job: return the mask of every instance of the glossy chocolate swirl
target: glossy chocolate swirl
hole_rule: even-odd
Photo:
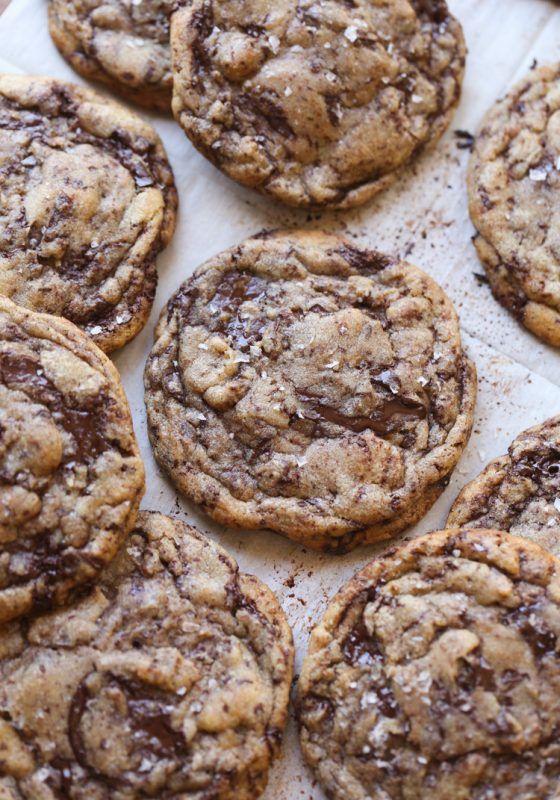
[[[146,397],[150,434],[156,457],[184,493],[220,522],[251,528],[268,527],[317,548],[339,550],[392,535],[418,519],[439,495],[470,434],[476,382],[473,366],[463,353],[455,310],[440,288],[426,275],[408,264],[371,251],[363,251],[332,235],[296,233],[253,238],[205,263],[172,297],[162,315],[145,373]]]
[[[189,526],[158,514],[142,513],[126,545],[100,579],[98,585],[68,607],[48,615],[33,618],[27,625],[15,623],[0,629],[0,795],[5,800],[53,798],[60,800],[142,800],[150,796],[162,800],[255,800],[265,787],[269,765],[279,748],[286,716],[292,673],[293,650],[290,630],[273,593],[255,578],[239,573],[237,564],[222,550]]]
[[[0,299],[0,621],[5,621],[37,607],[63,601],[71,588],[91,579],[113,556],[135,519],[144,486],[144,473],[133,430],[129,408],[117,373],[111,363],[86,336],[68,322],[23,310],[5,299]]]

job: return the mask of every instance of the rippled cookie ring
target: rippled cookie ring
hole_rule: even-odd
[[[535,69],[489,111],[476,138],[469,168],[468,185],[470,214],[477,233],[474,242],[494,295],[525,327],[549,344],[560,347],[560,244],[558,240],[560,185],[560,63]]]
[[[164,111],[170,111],[172,87],[171,61],[169,39],[169,22],[174,0],[49,0],[49,29],[56,46],[77,72],[87,78],[102,81],[129,99],[148,107]]]
[[[141,330],[150,314],[157,281],[156,258],[173,234],[177,202],[172,173],[162,143],[153,128],[127,109],[91,91],[53,79],[0,74],[0,293],[31,310],[64,316],[86,331],[105,352],[122,346]]]
[[[522,433],[511,443],[507,454],[492,461],[475,479],[465,486],[453,505],[446,523],[448,527],[493,528],[529,538],[556,554],[560,554],[560,417],[554,417]]]
[[[560,679],[560,561],[531,541],[490,530],[453,530],[434,533],[390,551],[357,574],[332,601],[321,623],[314,629],[299,681],[298,705],[303,753],[331,800],[396,800],[402,798],[428,798],[432,800],[553,800],[560,790],[560,700],[558,690]]]
[[[140,800],[147,797],[189,800],[253,800],[264,790],[269,764],[279,748],[286,717],[292,673],[293,650],[291,633],[274,594],[256,578],[240,573],[234,560],[191,527],[158,514],[141,513],[131,537],[94,589],[70,607],[32,619],[26,627],[15,622],[0,629],[0,796],[5,800],[71,799],[76,800]]]
[[[0,297],[0,623],[42,606],[64,602],[71,589],[92,579],[113,557],[134,522],[144,487],[144,472],[134,434],[129,409],[117,371],[103,353],[78,329],[61,319],[29,312]]]
[[[398,0],[394,2],[318,0],[278,0],[274,3],[248,0],[221,3],[216,0],[194,0],[181,6],[172,18],[171,34],[174,87],[173,109],[176,117],[195,146],[227,175],[293,206],[347,208],[363,203],[393,182],[398,171],[425,147],[438,139],[446,129],[460,97],[466,52],[461,27],[443,0]]]
[[[462,350],[457,318],[451,303],[436,283],[417,268],[375,252],[359,250],[338,237],[320,233],[296,232],[255,237],[207,262],[173,296],[161,316],[145,375],[149,433],[156,457],[183,493],[219,522],[249,528],[267,527],[317,549],[340,550],[391,536],[419,519],[439,496],[468,439],[472,423],[476,389],[475,369]]]

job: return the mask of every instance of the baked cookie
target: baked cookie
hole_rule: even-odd
[[[170,111],[172,87],[171,61],[169,41],[169,20],[175,0],[49,0],[49,27],[52,38],[61,53],[77,72],[89,79],[101,81],[131,100],[149,108],[165,111]]]
[[[274,3],[246,0],[224,3],[213,0],[190,0],[172,16],[171,33],[174,85],[173,112],[195,146],[227,175],[293,206],[344,208],[360,205],[392,183],[399,169],[444,132],[459,101],[466,51],[461,27],[442,0],[399,0],[390,3],[330,0],[278,0]]]
[[[556,554],[560,554],[560,417],[555,417],[522,433],[512,442],[507,454],[490,462],[480,475],[464,487],[454,504],[447,520],[447,527],[494,528],[529,538]]]
[[[396,534],[420,518],[439,496],[468,439],[472,423],[476,389],[475,369],[462,350],[457,317],[450,301],[434,281],[415,267],[375,252],[359,250],[338,237],[321,233],[296,232],[281,234],[263,234],[211,259],[183,284],[162,313],[144,376],[150,437],[156,457],[180,490],[220,523],[248,528],[267,527],[317,549],[341,551]]]
[[[474,242],[479,256],[485,268],[494,296],[528,329],[549,344],[560,346],[560,245],[557,234],[559,221],[558,206],[560,199],[560,65],[536,68],[489,111],[476,138],[469,168],[468,183],[470,215],[477,232]]]
[[[131,112],[91,91],[53,79],[0,74],[0,293],[31,310],[64,316],[85,330],[103,350],[110,351],[123,345],[142,329],[150,313],[157,281],[156,256],[169,241],[174,229],[177,199],[172,174],[163,146],[154,129]]]
[[[560,700],[558,690],[560,679],[560,561],[534,543],[494,530],[437,532],[396,548],[368,565],[340,591],[313,632],[299,681],[298,706],[303,754],[331,800],[395,800],[399,798],[445,800],[551,800],[560,792]]]
[[[269,764],[279,749],[287,713],[292,670],[293,650],[291,633],[278,602],[270,590],[254,577],[240,573],[234,559],[191,527],[158,514],[141,513],[130,539],[95,588],[68,608],[30,620],[26,625],[15,623],[0,628],[0,797],[4,800],[138,800],[149,797],[188,800],[254,800],[265,788]]]
[[[113,557],[135,520],[144,485],[144,471],[134,434],[130,412],[117,371],[103,353],[74,326],[64,320],[27,311],[0,296],[0,623],[42,606],[64,602],[71,588],[91,580]]]

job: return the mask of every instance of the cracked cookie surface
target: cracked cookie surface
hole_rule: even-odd
[[[92,579],[113,557],[134,521],[144,488],[144,471],[135,438],[129,408],[118,374],[110,361],[77,328],[61,319],[29,312],[0,297],[0,622],[47,604],[64,602],[71,588]]]
[[[15,622],[0,628],[0,795],[3,800],[137,800],[151,796],[167,800],[252,800],[263,791],[270,762],[279,749],[286,717],[292,673],[293,650],[291,633],[274,594],[256,578],[240,573],[234,560],[226,552],[185,524],[157,514],[143,512],[124,547],[95,587],[68,607],[30,620],[26,626]]]
[[[144,376],[150,437],[156,457],[183,493],[219,522],[249,528],[267,527],[317,549],[341,550],[394,535],[420,518],[439,496],[468,439],[472,423],[476,386],[475,370],[462,348],[455,310],[437,283],[415,267],[375,252],[359,250],[338,237],[319,233],[298,232],[258,236],[209,260],[174,294],[162,314]]]
[[[174,82],[173,112],[195,146],[227,175],[293,206],[347,208],[361,204],[392,183],[399,169],[444,132],[459,100],[466,52],[461,28],[442,0],[397,0],[389,4],[364,0],[282,0],[273,4],[250,0],[221,3],[214,0],[192,0],[172,16],[171,35]]]
[[[560,220],[558,205],[560,194],[560,65],[536,68],[489,111],[477,136],[469,167],[468,183],[470,215],[477,232],[474,242],[479,256],[485,268],[494,296],[528,329],[549,344],[560,347],[560,241],[557,233]]]
[[[508,448],[508,454],[491,461],[479,476],[465,486],[453,505],[447,520],[447,527],[493,528],[531,539],[555,554],[560,554],[560,417],[555,417],[520,434]]]
[[[128,110],[94,92],[53,79],[0,74],[0,293],[27,308],[68,318],[84,330],[106,352],[122,346],[141,330],[150,314],[157,281],[156,258],[173,234],[177,201],[172,172],[156,130]]]
[[[299,682],[298,705],[303,753],[331,800],[396,800],[428,797],[433,800],[554,800],[560,789],[560,721],[558,637],[560,633],[560,561],[530,541],[491,530],[455,530],[433,533],[388,552],[356,575],[331,602],[321,623],[313,631]]]
[[[77,72],[87,78],[102,81],[129,99],[148,107],[164,111],[170,111],[172,88],[171,59],[169,40],[170,17],[174,4],[173,0],[49,0],[49,27],[52,38],[61,53]]]

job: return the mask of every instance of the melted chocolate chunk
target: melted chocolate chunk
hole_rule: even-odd
[[[540,454],[531,454],[526,456],[515,464],[515,471],[523,476],[538,482],[543,479],[558,477],[560,470],[560,450],[553,449],[544,455]]]
[[[251,344],[258,339],[268,320],[259,318],[240,319],[239,310],[242,304],[249,300],[258,301],[265,294],[268,282],[249,273],[240,273],[228,272],[222,279],[211,301],[211,308],[220,316],[213,328],[213,332],[219,332],[231,337],[233,346],[237,349],[244,352],[248,350]]]
[[[311,396],[299,392],[299,397],[304,402],[303,414],[306,419],[326,422],[338,425],[356,433],[360,433],[366,430],[372,430],[381,436],[385,436],[399,431],[403,425],[412,421],[419,421],[426,418],[426,410],[419,402],[404,398],[393,398],[386,400],[381,409],[375,411],[369,416],[346,416],[334,407],[324,403]]]
[[[391,257],[372,250],[361,250],[345,244],[337,249],[337,253],[353,268],[366,275],[373,275],[389,267],[395,263],[395,260]]]
[[[556,653],[557,645],[557,636],[547,625],[541,614],[540,601],[534,603],[529,605],[522,605],[508,616],[504,620],[506,624],[510,624],[517,628],[522,636],[531,646],[537,656],[551,655]]]
[[[449,10],[445,1],[446,0],[410,0],[412,6],[418,15],[422,16],[434,21],[439,24],[442,24],[449,20]]]
[[[479,652],[474,652],[472,660],[463,660],[457,678],[457,684],[460,689],[470,694],[477,687],[482,687],[485,691],[494,692],[496,688],[495,677],[495,672],[490,665]]]
[[[382,662],[382,654],[376,640],[368,631],[362,616],[359,621],[350,632],[344,642],[342,647],[342,651],[345,659],[351,664],[363,663]]]
[[[174,709],[164,692],[136,681],[110,675],[108,685],[117,688],[126,697],[130,744],[131,748],[156,757],[156,759],[175,760],[183,758],[187,749],[187,745],[183,734],[174,728],[171,721],[171,715]],[[108,783],[115,782],[110,777],[99,774],[89,762],[82,726],[82,720],[85,713],[95,703],[95,699],[85,681],[82,681],[75,693],[70,706],[68,727],[71,744],[77,760],[82,767]]]
[[[172,706],[170,706],[162,692],[133,681],[125,681],[119,678],[114,679],[125,695],[130,716],[133,738],[140,746],[153,752],[158,758],[173,759],[178,757],[185,752],[186,744],[184,736],[172,726],[171,721]]]
[[[52,770],[52,772],[46,780],[46,783],[57,800],[68,800],[71,796],[71,792],[73,784],[73,779],[71,767],[71,762],[61,758],[55,758],[49,765]]]
[[[0,379],[6,386],[18,389],[26,394],[31,400],[47,407],[56,419],[72,437],[76,446],[76,452],[65,460],[70,461],[76,457],[85,462],[93,461],[110,447],[101,432],[103,428],[100,407],[81,410],[69,407],[62,394],[44,374],[40,362],[26,356],[0,352]]]

